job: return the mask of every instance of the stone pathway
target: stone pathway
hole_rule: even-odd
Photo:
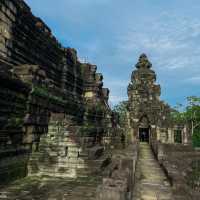
[[[139,153],[139,157],[136,169],[136,177],[134,191],[134,195],[133,200],[173,200],[172,194],[172,190],[167,178],[162,169],[155,158],[149,144],[145,143],[140,143]]]

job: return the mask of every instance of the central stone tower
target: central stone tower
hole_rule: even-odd
[[[135,65],[136,69],[133,72],[131,78],[131,82],[128,87],[128,98],[129,96],[128,106],[130,122],[131,129],[133,133],[133,139],[138,139],[141,141],[145,141],[149,142],[155,140],[153,139],[160,140],[166,140],[167,132],[165,129],[164,134],[158,134],[158,128],[162,127],[162,129],[168,127],[170,108],[169,106],[160,100],[160,96],[161,92],[160,85],[156,84],[156,76],[155,72],[151,69],[152,65],[145,54],[142,54],[139,58],[139,62]]]

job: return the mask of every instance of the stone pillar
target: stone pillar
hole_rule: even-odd
[[[151,125],[150,133],[151,139],[151,143],[154,143],[156,140],[157,135],[155,134],[157,134],[156,131],[156,126],[155,125]]]
[[[172,129],[170,128],[168,128],[168,143],[173,143],[172,133]]]
[[[161,132],[160,134],[160,128],[158,127],[156,127],[156,135],[157,141],[159,141],[161,137],[160,136]]]
[[[190,127],[188,125],[184,125],[183,132],[183,143],[186,144],[192,144],[192,136]]]
[[[174,129],[173,128],[171,129],[172,133],[172,143],[175,143],[174,134]]]

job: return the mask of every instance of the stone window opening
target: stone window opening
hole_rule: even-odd
[[[174,142],[180,144],[182,143],[182,130],[174,130]]]

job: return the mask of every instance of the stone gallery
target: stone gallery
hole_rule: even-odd
[[[200,200],[200,151],[192,147],[191,140],[191,127],[187,124],[174,122],[169,115],[172,110],[169,105],[160,100],[161,90],[160,85],[156,85],[156,75],[152,68],[152,65],[144,53],[140,56],[131,77],[131,81],[128,87],[127,117],[123,127],[119,125],[118,116],[112,110],[108,103],[109,95],[109,89],[103,87],[103,75],[97,72],[97,65],[89,63],[84,63],[79,60],[75,49],[63,47],[57,40],[47,25],[39,18],[33,15],[28,5],[22,0],[0,0],[0,7],[0,199],[13,200],[132,200]]]

